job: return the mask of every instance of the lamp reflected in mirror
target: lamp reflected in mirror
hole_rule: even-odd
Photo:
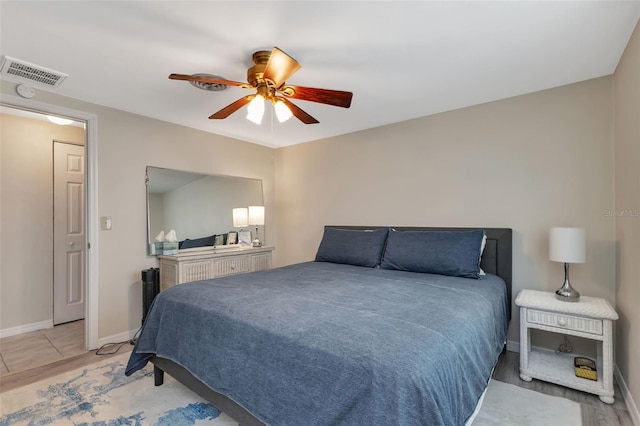
[[[248,209],[246,208],[235,208],[232,210],[233,218],[233,226],[237,228],[241,228],[247,226],[248,226]]]
[[[238,232],[238,244],[242,246],[248,246],[252,245],[251,235],[251,231],[242,229],[244,227],[248,226],[248,208],[235,208],[232,210],[233,218],[233,226],[237,228],[241,228]]]

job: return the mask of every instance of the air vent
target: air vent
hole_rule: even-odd
[[[213,91],[220,91],[225,90],[228,86],[223,84],[209,83],[193,81],[190,81],[190,84],[202,90]],[[211,74],[206,74],[202,73],[200,74],[192,74],[195,76],[203,77],[207,77],[215,79],[227,80],[223,77]]]
[[[3,59],[2,66],[0,70],[0,74],[3,75],[38,84],[49,87],[58,87],[65,79],[69,75],[57,71],[36,65],[20,60],[6,56]]]

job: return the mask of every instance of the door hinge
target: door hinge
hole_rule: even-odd
[[[90,242],[87,242],[87,249],[90,249]]]

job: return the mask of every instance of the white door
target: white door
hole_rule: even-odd
[[[53,168],[54,196],[54,325],[81,319],[85,317],[85,266],[86,244],[85,219],[85,148],[82,146],[58,142],[54,142]]]

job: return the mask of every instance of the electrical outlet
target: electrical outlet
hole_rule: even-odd
[[[112,228],[112,221],[110,216],[103,216],[100,218],[101,230],[111,230]]]

